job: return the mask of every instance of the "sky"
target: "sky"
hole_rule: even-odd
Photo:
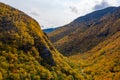
[[[120,6],[120,0],[0,0],[0,2],[6,3],[7,4],[20,10],[24,12],[36,20],[40,25],[42,29],[49,28],[59,27],[67,24],[71,22],[75,19],[79,17],[87,14],[94,11],[98,10],[103,9],[110,6]]]

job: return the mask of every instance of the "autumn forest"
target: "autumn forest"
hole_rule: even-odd
[[[5,4],[0,2],[0,80],[120,80],[120,7],[110,7],[90,13],[84,16],[80,17],[79,17],[70,23],[60,27],[47,31],[47,29],[42,31],[41,27],[37,21],[25,13],[17,9]]]

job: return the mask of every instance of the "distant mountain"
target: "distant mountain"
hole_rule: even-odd
[[[120,25],[119,21],[120,17],[120,7],[109,7],[102,10],[99,10],[86,15],[78,18],[76,19],[72,22],[71,23],[64,26],[48,34],[49,37],[59,51],[65,55],[72,55],[78,53],[82,53],[86,52],[90,50],[96,46],[100,43],[107,39],[109,39],[111,36],[119,31],[120,31]]]
[[[114,12],[117,8],[118,7],[110,7],[106,8],[102,10],[95,11],[84,16],[82,16],[74,20],[73,23],[88,23],[86,22],[90,23],[91,20],[91,22],[94,21],[92,22],[96,21],[95,22],[104,16],[105,16]]]
[[[66,58],[57,51],[53,46],[47,37],[40,28],[39,24],[33,19],[29,16],[22,12],[16,9],[2,3],[0,3],[0,80],[80,80],[84,78],[84,76],[82,76],[81,71],[76,69],[74,64],[72,63]]]
[[[57,29],[58,28],[49,28],[48,29],[44,29],[42,30],[46,33],[49,33]]]

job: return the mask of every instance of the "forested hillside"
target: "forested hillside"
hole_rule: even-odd
[[[33,19],[24,13],[16,9],[2,3],[0,3],[0,80],[79,80],[84,78],[80,73],[81,71],[74,67],[76,67],[76,66],[70,62],[67,58],[63,56],[56,50],[48,39],[46,35],[44,34],[40,28],[39,24]]]
[[[93,12],[89,14],[78,18],[69,24],[62,27],[48,34],[48,35],[50,39],[54,44],[57,49],[62,53],[67,56],[76,54],[77,53],[82,53],[86,52],[90,50],[96,46],[100,43],[107,39],[116,33],[120,31],[120,7],[110,7],[105,9]]]
[[[102,42],[91,50],[90,50],[87,52],[83,54],[80,54],[72,56],[69,58],[75,63],[76,63],[82,68],[83,72],[83,74],[84,72],[86,76],[87,74],[86,80],[90,80],[88,79],[93,80],[93,79],[96,80],[119,80],[120,78],[120,32],[118,32],[116,33],[108,39]]]
[[[63,52],[63,54],[69,57],[71,61],[72,61],[78,65],[81,70],[82,68],[82,72],[84,75],[85,80],[119,80],[120,78],[120,7],[111,7],[91,13],[82,17],[80,17],[69,24],[57,29],[49,34],[48,34],[50,38],[56,47],[61,52]]]

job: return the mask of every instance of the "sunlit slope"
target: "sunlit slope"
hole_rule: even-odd
[[[48,39],[48,37],[44,34],[40,28],[39,24],[33,19],[24,13],[16,9],[2,3],[0,3],[0,80],[74,80],[83,80],[83,78],[80,72],[75,67],[68,59],[63,56],[56,50]]]

